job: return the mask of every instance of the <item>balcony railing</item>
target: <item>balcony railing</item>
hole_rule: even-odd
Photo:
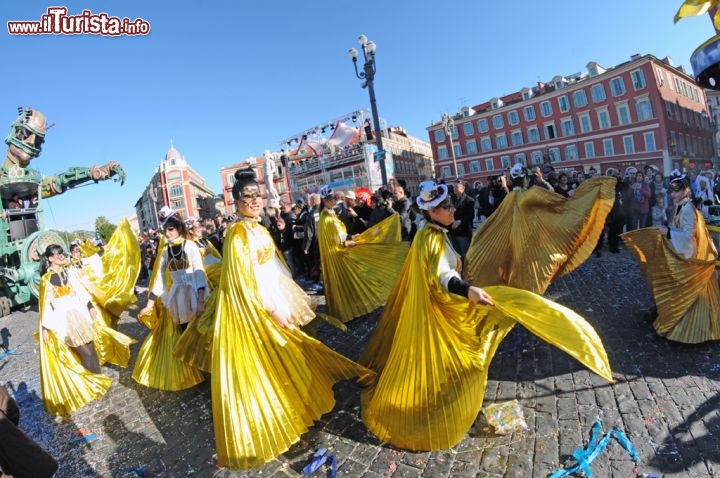
[[[346,164],[363,161],[365,160],[365,149],[363,144],[357,144],[351,146],[344,150],[333,154],[329,154],[318,158],[301,161],[291,164],[288,171],[291,176],[300,177],[323,171],[329,170]]]

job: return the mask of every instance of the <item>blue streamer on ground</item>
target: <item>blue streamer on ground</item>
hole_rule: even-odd
[[[0,359],[3,359],[11,355],[18,355],[17,348],[13,348],[15,349],[8,349],[7,351],[0,353]]]
[[[592,477],[592,470],[590,464],[607,446],[613,437],[617,440],[635,462],[639,461],[639,456],[635,448],[625,434],[618,429],[614,427],[598,441],[602,426],[601,420],[598,420],[593,426],[589,443],[584,449],[580,448],[576,449],[573,453],[573,458],[577,461],[576,465],[569,468],[565,468],[552,473],[548,478],[559,478],[571,475],[581,470],[589,477]]]
[[[336,478],[337,465],[336,458],[331,454],[330,454],[326,448],[319,448],[314,454],[309,464],[302,469],[304,475],[310,475],[324,465],[329,461],[331,466],[330,473],[330,478]]]
[[[140,467],[131,468],[127,470],[129,473],[133,473],[136,476],[142,478],[147,470],[147,467],[143,466],[142,466]]]

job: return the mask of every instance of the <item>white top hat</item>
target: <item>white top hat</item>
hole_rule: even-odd
[[[517,163],[511,168],[510,172],[510,176],[514,179],[518,178],[526,176],[525,175],[525,169],[522,163]]]
[[[420,183],[418,196],[416,201],[420,209],[428,210],[429,209],[435,207],[443,201],[448,195],[448,189],[446,185],[442,184],[438,185],[434,180],[427,180]]]
[[[334,191],[329,185],[325,185],[320,188],[319,193],[319,194],[323,200],[324,199],[334,195]]]
[[[167,206],[163,206],[158,212],[158,218],[160,223],[159,227],[163,228],[168,219],[174,215],[175,211],[169,207]]]

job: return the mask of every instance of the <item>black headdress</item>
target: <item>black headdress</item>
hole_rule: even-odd
[[[235,181],[232,188],[232,192],[234,200],[239,200],[242,190],[246,187],[250,185],[257,185],[257,179],[255,171],[249,167],[244,169],[238,169],[234,174]]]

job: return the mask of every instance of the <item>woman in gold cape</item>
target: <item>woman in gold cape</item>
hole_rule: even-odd
[[[138,301],[134,291],[140,268],[141,255],[139,243],[127,219],[123,218],[108,242],[102,249],[98,247],[90,250],[87,244],[74,244],[69,247],[72,257],[70,270],[78,274],[80,280],[91,295],[96,306],[102,309],[101,317],[107,320],[108,327],[115,328],[122,312],[127,308],[129,304]]]
[[[188,322],[204,312],[207,283],[199,250],[195,243],[190,240],[185,239],[186,233],[185,225],[178,215],[167,207],[160,214],[166,217],[163,222],[163,231],[157,257],[149,283],[153,293],[149,294],[148,303],[138,314],[138,320],[150,330],[138,353],[133,373],[133,379],[145,386],[162,390],[175,391],[190,388],[204,381],[204,376],[199,368],[190,365],[174,355],[174,351]]]
[[[136,341],[106,326],[108,319],[102,317],[103,309],[98,307],[77,276],[60,265],[65,261],[62,249],[59,245],[54,244],[47,247],[44,256],[53,266],[41,278],[39,296],[40,377],[44,406],[49,414],[67,416],[91,401],[102,397],[111,386],[113,380],[101,373],[100,366],[107,362],[126,368],[130,358],[129,346]]]
[[[336,202],[332,189],[325,185],[320,191],[323,207],[318,226],[318,237],[326,302],[331,315],[345,322],[369,313],[381,306],[385,303],[399,273],[408,250],[408,242],[401,242],[401,227],[399,215],[395,214],[381,221],[360,234],[349,236],[344,225],[333,210]]]
[[[717,283],[716,266],[717,253],[702,216],[691,202],[690,189],[685,177],[677,170],[671,174],[670,193],[678,210],[670,227],[670,241],[666,236],[667,231],[656,228],[646,228],[628,232],[620,236],[636,256],[656,303],[658,315],[653,325],[658,334],[670,340],[685,343],[696,343],[720,339],[720,290]]]
[[[236,180],[233,191],[240,220],[229,228],[226,236],[220,285],[218,291],[216,319],[212,352],[212,404],[218,462],[218,466],[240,469],[260,466],[287,450],[318,419],[333,408],[335,401],[332,387],[337,380],[359,377],[365,382],[375,376],[372,372],[333,351],[317,340],[303,333],[298,327],[312,318],[312,312],[307,306],[307,296],[299,289],[287,289],[284,280],[272,282],[263,279],[268,272],[263,269],[277,267],[278,254],[271,236],[258,222],[262,201],[254,172],[250,170],[240,170],[235,173]]]
[[[553,279],[573,271],[585,261],[593,251],[604,228],[606,218],[612,208],[615,196],[615,177],[597,177],[585,181],[577,188],[573,197],[567,198],[543,188],[535,187],[526,190],[516,186],[504,199],[498,208],[480,227],[474,235],[466,257],[467,264],[465,274],[470,283],[482,286],[502,284],[543,294]],[[521,176],[513,177],[513,184],[522,184],[525,171],[518,171]]]
[[[429,223],[417,233],[400,276],[360,362],[379,374],[377,381],[362,393],[362,417],[368,429],[380,439],[395,446],[415,451],[429,451],[452,447],[462,439],[475,420],[482,405],[490,363],[499,344],[517,322],[542,339],[560,348],[606,379],[612,381],[606,354],[600,339],[590,325],[573,311],[530,292],[504,286],[474,287],[461,280],[457,272],[460,262],[447,237],[447,226],[453,222],[453,209],[445,186],[426,181],[421,183],[418,203],[424,210],[432,210]],[[440,214],[446,215],[446,223],[436,222]],[[479,302],[495,305],[475,305]]]

